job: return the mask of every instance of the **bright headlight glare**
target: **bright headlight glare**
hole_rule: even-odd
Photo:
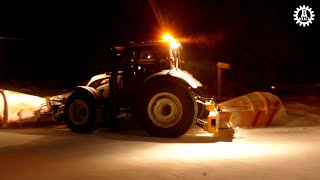
[[[176,41],[172,41],[171,43],[170,41],[170,47],[174,49],[180,47],[180,43]]]

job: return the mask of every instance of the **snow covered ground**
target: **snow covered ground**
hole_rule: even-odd
[[[72,133],[64,126],[43,127],[39,128],[0,129],[0,179],[7,179],[198,179],[302,179],[315,180],[320,178],[320,152],[320,96],[306,96],[304,97],[280,97],[287,111],[288,116],[284,125],[265,128],[248,129],[244,128],[235,128],[233,132],[225,130],[220,136],[208,137],[200,128],[194,127],[185,135],[176,139],[168,139],[149,137],[144,131],[135,129],[112,130],[108,129],[100,129],[91,134],[80,135]]]

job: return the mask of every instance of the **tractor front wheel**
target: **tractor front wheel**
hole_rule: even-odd
[[[71,131],[78,133],[88,133],[92,132],[95,128],[95,124],[97,119],[97,108],[95,98],[87,91],[77,91],[75,92],[69,96],[66,102],[64,110],[64,119],[67,126]]]

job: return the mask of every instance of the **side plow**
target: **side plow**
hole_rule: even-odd
[[[275,95],[271,93],[267,92],[253,92],[248,94],[241,96],[219,103],[214,103],[210,101],[206,101],[205,104],[207,109],[210,112],[207,119],[205,120],[198,119],[197,124],[201,126],[205,130],[211,133],[217,134],[220,130],[218,129],[239,127],[248,128],[255,128],[268,127],[272,125],[280,125],[285,123],[287,114],[285,108],[282,103],[280,99]]]
[[[0,126],[4,128],[15,127],[26,127],[39,125],[54,124],[58,122],[52,118],[51,107],[51,101],[49,97],[45,98],[28,94],[21,93],[7,90],[0,89]]]

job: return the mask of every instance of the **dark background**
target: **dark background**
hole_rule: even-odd
[[[184,40],[184,57],[186,61],[185,68],[206,86],[214,90],[216,82],[216,63],[219,61],[231,64],[231,70],[223,70],[223,91],[227,94],[239,94],[255,90],[268,90],[273,85],[284,93],[303,93],[309,90],[316,91],[320,83],[319,67],[320,49],[319,25],[320,21],[320,6],[314,1],[301,1],[251,0],[247,1],[183,0],[124,0],[114,1],[110,0],[100,1],[17,1],[0,1],[0,83],[20,88],[50,89],[55,88],[71,88],[88,79],[93,75],[102,72],[107,61],[104,57],[105,51],[110,44],[117,42],[154,39],[164,31],[169,31]],[[293,15],[295,10],[301,5],[310,6],[315,13],[315,19],[309,27],[301,27],[295,23]]]

